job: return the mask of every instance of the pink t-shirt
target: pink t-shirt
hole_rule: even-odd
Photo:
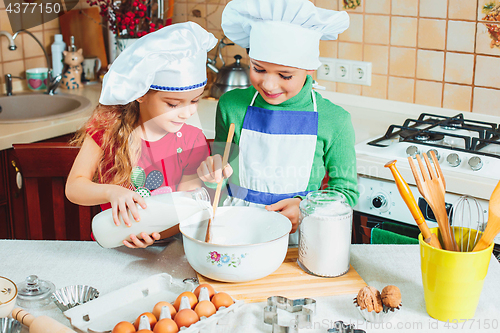
[[[198,167],[210,154],[208,144],[204,135],[200,129],[190,125],[184,124],[179,132],[169,133],[159,140],[155,141],[148,141],[142,140],[141,151],[141,155],[137,165],[144,170],[145,180],[143,187],[153,191],[161,187],[168,186],[175,192],[183,175],[190,175],[195,174]],[[102,148],[102,132],[98,132],[91,135],[95,142]],[[107,203],[100,206],[103,210],[111,208],[111,204]]]

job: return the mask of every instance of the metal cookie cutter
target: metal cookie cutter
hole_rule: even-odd
[[[327,332],[332,333],[367,333],[363,330],[353,328],[356,326],[353,324],[345,324],[341,321],[336,321],[333,328],[327,330]]]
[[[264,322],[273,326],[272,333],[298,333],[298,329],[303,324],[311,321],[313,315],[316,310],[316,300],[309,298],[305,298],[292,300],[281,296],[272,296],[267,299],[267,305],[264,309]],[[292,314],[294,314],[295,318],[289,325],[282,325],[278,324],[278,309],[284,310]]]

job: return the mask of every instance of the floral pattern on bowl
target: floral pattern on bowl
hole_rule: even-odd
[[[210,264],[215,265],[218,267],[223,267],[221,266],[226,265],[229,267],[236,267],[240,265],[241,264],[241,260],[245,258],[248,254],[249,253],[246,253],[239,255],[232,254],[230,255],[226,253],[222,254],[217,252],[218,251],[210,251],[207,257],[207,262],[212,263]]]

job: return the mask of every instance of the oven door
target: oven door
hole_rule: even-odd
[[[406,204],[403,200],[394,181],[379,178],[369,177],[364,175],[358,174],[358,186],[360,194],[358,204],[354,207],[353,232],[356,243],[371,243],[371,230],[375,227],[380,228],[384,222],[407,224],[418,228]],[[438,226],[432,210],[425,200],[420,194],[415,186],[409,185],[413,195],[420,208],[429,228],[433,228]],[[449,213],[453,205],[461,196],[447,191],[445,195],[446,210]],[[484,217],[484,221],[487,221],[488,211],[488,201],[478,199],[482,209]],[[500,253],[500,235],[495,238],[495,254]]]

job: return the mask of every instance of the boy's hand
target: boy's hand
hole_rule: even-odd
[[[222,159],[221,155],[217,154],[217,155],[207,157],[207,159],[201,163],[197,170],[197,173],[200,179],[205,182],[213,182],[218,183],[222,180],[223,174],[225,178],[229,178],[233,172],[233,170],[229,163],[225,166],[223,170],[221,170],[222,163]]]
[[[299,205],[302,199],[298,198],[288,198],[290,199],[285,199],[271,205],[267,205],[265,208],[269,211],[279,211],[283,215],[287,217],[291,221],[292,225],[292,229],[290,233],[294,233],[297,229],[299,225],[299,214],[300,212]]]
[[[110,203],[112,207],[112,214],[115,225],[119,227],[120,223],[119,215],[121,216],[126,226],[131,227],[131,222],[129,218],[128,211],[129,209],[136,222],[137,221],[140,221],[140,217],[137,208],[135,204],[137,202],[145,210],[147,206],[145,200],[138,193],[118,185],[113,185],[112,189],[109,191],[108,198]]]
[[[156,232],[152,233],[151,235],[147,235],[147,234],[143,232],[139,235],[143,238],[139,239],[136,235],[132,234],[129,236],[132,242],[125,240],[123,242],[124,245],[130,248],[145,248],[153,244],[155,240],[159,240],[160,238],[160,234]]]

